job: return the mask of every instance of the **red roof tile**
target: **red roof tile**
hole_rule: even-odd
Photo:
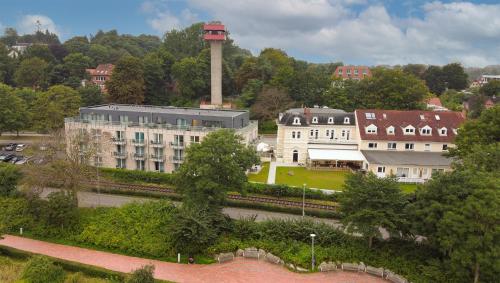
[[[407,141],[451,142],[455,139],[454,129],[458,129],[465,120],[462,113],[449,111],[441,112],[414,110],[409,111],[389,110],[370,110],[364,109],[355,111],[356,118],[361,139],[366,140]],[[404,128],[410,125],[415,128],[415,135],[403,135]],[[367,134],[365,128],[372,124],[377,127],[377,134]],[[432,130],[430,135],[420,135],[420,129],[428,125]],[[447,129],[447,136],[440,136],[438,130],[444,127]],[[394,134],[387,134],[387,127],[394,126]],[[366,113],[373,113],[374,119],[369,119],[370,114]]]

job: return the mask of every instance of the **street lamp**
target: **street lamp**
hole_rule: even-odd
[[[302,212],[302,216],[304,219],[305,213],[305,195],[306,183],[304,183],[303,186],[303,199]]]
[[[315,267],[315,263],[314,248],[314,239],[316,235],[317,234],[310,234],[310,235],[312,242],[311,249],[312,263],[312,267],[311,271],[313,271]]]

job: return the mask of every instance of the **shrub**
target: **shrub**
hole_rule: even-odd
[[[12,195],[15,191],[18,182],[21,177],[21,173],[18,167],[8,163],[4,163],[0,162],[0,196],[8,196]]]
[[[64,282],[65,274],[64,270],[60,266],[54,265],[52,261],[48,258],[43,256],[33,256],[28,262],[22,274],[22,278],[28,283],[55,283]]]
[[[33,220],[30,214],[29,210],[28,203],[25,199],[19,198],[6,198],[0,197],[0,226],[7,232],[14,232],[18,231],[22,227],[27,229],[33,226]]]
[[[146,265],[134,271],[131,276],[126,282],[129,283],[155,283],[154,276],[153,277],[155,267],[151,265]]]
[[[165,185],[172,185],[173,183],[172,175],[167,173],[150,172],[134,170],[127,170],[111,168],[101,168],[100,171],[104,177],[106,177],[118,182],[130,182],[147,183],[151,183]]]
[[[170,238],[171,232],[169,228],[175,208],[170,202],[160,200],[141,204],[136,203],[128,204],[122,207],[108,209],[105,213],[101,213],[94,215],[87,219],[82,232],[76,237],[77,241],[109,249],[116,249],[133,254],[159,257],[164,256],[171,251],[172,245]]]
[[[285,185],[275,185],[256,183],[247,183],[244,189],[245,192],[250,193],[267,195],[277,197],[303,197],[303,188],[293,187]],[[326,194],[321,191],[308,189],[306,187],[305,194],[306,199],[314,199],[323,200],[336,201],[337,197],[336,194]]]

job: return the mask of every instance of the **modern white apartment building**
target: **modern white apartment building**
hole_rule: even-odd
[[[382,110],[357,110],[353,113],[348,113],[341,110],[325,108],[305,108],[303,109],[291,109],[280,115],[278,121],[277,148],[276,156],[278,162],[304,164],[312,169],[335,170],[365,170],[373,172],[379,176],[396,175],[401,182],[422,182],[430,178],[434,171],[450,170],[451,160],[443,155],[452,146],[459,127],[465,118],[458,112],[443,111],[439,112],[418,110],[410,111]]]
[[[65,129],[67,141],[73,136],[83,132],[88,134],[98,146],[94,162],[96,166],[163,172],[172,172],[182,164],[185,154],[185,150],[191,143],[198,143],[209,133],[222,128],[228,128],[233,129],[242,136],[245,143],[249,144],[257,139],[257,122],[249,120],[249,111],[223,110],[151,106],[137,105],[116,105],[112,104],[80,108],[80,117],[65,119]]]

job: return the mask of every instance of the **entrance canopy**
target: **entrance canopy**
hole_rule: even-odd
[[[360,151],[352,150],[340,150],[320,149],[308,149],[309,159],[312,160],[328,160],[351,161],[366,161],[363,155]]]

